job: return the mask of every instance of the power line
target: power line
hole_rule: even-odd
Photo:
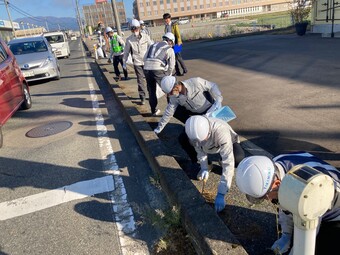
[[[55,23],[45,20],[43,20],[33,16],[27,12],[12,4],[11,5],[8,1],[8,6],[13,10],[30,19],[34,21],[43,23],[47,22],[55,26],[59,26],[61,24],[65,29],[68,24],[63,22],[62,22],[59,24]],[[3,0],[4,3],[5,0]]]

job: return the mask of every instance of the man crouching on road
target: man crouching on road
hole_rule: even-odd
[[[158,102],[156,94],[156,90],[157,82],[160,86],[162,78],[173,73],[175,66],[175,57],[174,50],[172,49],[175,39],[174,35],[171,33],[167,33],[162,37],[163,41],[161,42],[157,42],[150,46],[145,56],[144,61],[144,71],[147,83],[147,87],[149,95],[149,102],[152,114],[156,116],[160,115],[160,111],[157,107]]]
[[[168,104],[162,117],[158,124],[157,128],[153,131],[157,134],[161,132],[173,116],[184,124],[190,116],[207,114],[221,108],[223,98],[217,84],[211,82],[199,77],[192,78],[182,81],[177,81],[175,77],[171,76],[165,76],[161,82],[161,87],[168,97]],[[193,163],[197,162],[195,149],[190,144],[185,132],[179,135],[179,141]]]
[[[197,179],[206,182],[209,176],[208,163],[208,154],[214,154],[219,153],[221,158],[222,174],[218,187],[218,191],[215,200],[215,209],[218,213],[223,210],[225,206],[225,196],[230,189],[234,172],[234,168],[245,156],[244,152],[240,144],[239,137],[226,121],[220,119],[203,116],[192,116],[185,122],[185,131],[191,143],[194,147],[197,153],[197,159],[200,164],[200,170],[197,176]]]

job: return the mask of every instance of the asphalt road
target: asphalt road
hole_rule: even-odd
[[[115,102],[110,98],[101,96],[110,88],[103,81],[92,60],[85,55],[81,41],[70,41],[72,56],[68,59],[60,59],[62,79],[36,83],[30,85],[33,105],[30,110],[17,112],[3,127],[4,145],[0,152],[0,254],[148,254],[153,243],[158,239],[163,229],[156,229],[145,215],[152,215],[155,209],[168,209],[164,196],[157,187],[150,182],[150,178],[157,179],[153,175],[122,117]],[[56,133],[49,136],[49,132]]]
[[[317,35],[309,35],[301,37],[294,35],[259,35],[224,40],[191,42],[184,44],[183,55],[190,72],[181,79],[197,76],[216,82],[219,86],[224,98],[223,103],[230,106],[236,113],[238,119],[232,120],[232,126],[238,133],[262,148],[274,155],[299,150],[305,150],[315,154],[340,169],[340,62],[340,48],[338,39],[322,38]]]

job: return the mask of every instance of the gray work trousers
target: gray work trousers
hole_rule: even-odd
[[[146,83],[145,76],[142,64],[141,66],[137,65],[134,65],[135,75],[136,73],[137,78],[138,90],[139,96],[141,100],[144,100],[146,96]]]

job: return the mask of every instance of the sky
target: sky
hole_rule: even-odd
[[[20,18],[25,17],[25,16],[17,11],[13,7],[16,7],[32,16],[44,16],[67,17],[76,17],[76,7],[75,0],[8,0],[8,2],[14,6],[11,8],[9,8],[10,14],[13,20]],[[127,18],[132,18],[133,0],[115,0],[118,1],[122,1],[124,2]],[[0,19],[9,20],[7,12],[4,4],[4,0],[0,0]],[[80,13],[82,9],[82,5],[94,4],[96,0],[78,0]],[[111,3],[111,0],[107,1]]]

